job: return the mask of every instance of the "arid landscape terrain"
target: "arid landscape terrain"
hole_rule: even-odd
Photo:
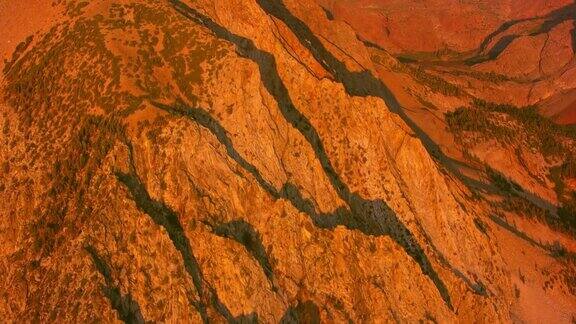
[[[171,323],[572,323],[576,322],[576,2],[569,0],[0,0],[0,274],[0,323],[166,322]]]

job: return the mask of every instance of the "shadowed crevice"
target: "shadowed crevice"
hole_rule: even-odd
[[[84,248],[89,254],[96,269],[104,277],[105,283],[101,289],[110,302],[113,309],[117,312],[119,319],[126,323],[146,323],[141,313],[139,304],[134,300],[130,294],[123,296],[119,288],[115,286],[112,278],[111,271],[108,265],[97,252],[94,247],[89,245]]]
[[[277,290],[277,289],[274,283],[274,276],[272,266],[262,242],[260,234],[256,231],[252,225],[242,220],[235,220],[230,222],[217,224],[207,223],[207,225],[211,227],[213,233],[219,236],[234,240],[244,246],[245,248],[259,264],[272,286],[273,290]]]
[[[437,257],[440,264],[450,270],[455,276],[463,281],[470,289],[474,293],[480,296],[486,297],[490,294],[488,290],[481,280],[477,279],[473,281],[469,278],[461,271],[455,267],[451,265],[447,258],[444,255],[434,244],[431,238],[425,230],[421,227],[420,229],[429,245],[432,250]]]
[[[335,80],[342,84],[349,95],[363,97],[374,96],[382,99],[390,111],[398,115],[410,128],[419,139],[431,157],[438,161],[445,168],[462,181],[465,185],[490,192],[492,187],[465,175],[457,168],[457,161],[445,155],[437,144],[407,115],[394,95],[388,87],[368,70],[357,72],[349,71],[345,64],[337,59],[322,43],[305,23],[291,13],[285,6],[281,0],[255,0],[265,12],[284,22],[290,29],[304,47],[306,47],[316,60],[320,64],[334,76]]]
[[[377,44],[367,40],[363,38],[358,35],[356,35],[357,40],[361,42],[368,48],[374,48],[383,51],[387,51],[381,47],[381,46]]]
[[[374,236],[387,235],[400,245],[405,251],[420,267],[423,273],[432,280],[446,304],[452,309],[449,293],[445,285],[433,268],[428,258],[414,236],[397,217],[393,210],[382,200],[366,200],[349,190],[332,166],[319,135],[308,119],[294,106],[287,89],[278,73],[275,59],[273,55],[257,48],[251,40],[234,34],[180,1],[170,0],[175,9],[190,20],[208,28],[218,37],[233,43],[239,56],[250,59],[258,65],[262,81],[267,90],[275,99],[284,118],[306,138],[320,163],[324,172],[335,190],[349,208],[339,208],[336,212],[329,214],[317,214],[312,202],[304,198],[295,186],[287,182],[279,192],[267,185],[262,187],[273,196],[287,199],[298,209],[309,215],[316,226],[327,229],[332,229],[339,225],[358,230],[365,234]],[[180,107],[174,107],[153,103],[164,110],[177,111],[195,120],[211,131],[226,148],[228,154],[240,164],[248,167],[247,171],[254,175],[260,185],[267,184],[256,170],[232,149],[232,144],[222,127],[206,113],[196,108],[181,107],[183,102],[179,100]],[[384,89],[381,82],[375,79],[366,71],[358,74],[345,71],[345,67],[332,56],[327,56],[326,60],[332,61],[332,64],[322,63],[335,75],[352,76],[352,82],[345,82],[351,92],[365,96],[372,95],[371,91],[379,93],[381,97],[390,99],[380,92]],[[312,34],[310,41],[320,43]],[[293,21],[288,21],[287,25],[293,28]],[[333,68],[333,64],[341,70]],[[297,35],[301,40],[303,35]],[[399,106],[396,101],[396,106],[399,111]],[[322,47],[321,51],[328,52]]]
[[[183,100],[178,100],[178,102],[173,105],[168,105],[153,101],[149,101],[155,106],[173,115],[185,117],[189,118],[210,131],[225,148],[228,156],[232,159],[253,176],[261,187],[274,198],[278,199],[279,197],[274,186],[264,179],[259,170],[240,155],[238,151],[235,150],[234,146],[225,129],[221,126],[219,122],[203,109],[184,106]]]
[[[151,198],[146,189],[139,179],[135,174],[135,168],[132,160],[130,160],[131,173],[116,172],[117,179],[126,186],[136,204],[137,208],[146,214],[158,225],[164,228],[168,234],[174,246],[181,256],[186,270],[192,279],[194,285],[199,296],[199,300],[194,305],[200,314],[205,324],[210,322],[207,310],[207,305],[211,305],[228,323],[252,323],[257,322],[257,316],[253,314],[245,316],[234,317],[226,306],[220,301],[214,288],[209,285],[205,280],[198,262],[193,253],[190,243],[180,222],[177,214],[162,202],[157,201]]]
[[[544,22],[540,26],[537,30],[530,34],[530,36],[533,36],[548,32],[557,26],[566,21],[576,18],[576,2],[558,9],[554,11],[547,15]]]
[[[210,131],[226,149],[227,154],[255,178],[258,184],[275,199],[281,198],[290,201],[295,208],[308,215],[317,227],[325,229],[333,229],[340,225],[353,230],[358,230],[367,235],[380,236],[384,235],[389,236],[402,247],[405,251],[420,267],[423,273],[430,278],[437,288],[441,296],[449,307],[452,307],[448,290],[432,266],[424,251],[408,228],[399,220],[393,210],[382,200],[364,200],[356,194],[351,193],[339,178],[331,179],[333,184],[338,184],[341,188],[340,195],[350,208],[340,208],[332,213],[318,213],[313,202],[303,197],[299,189],[289,182],[284,184],[281,190],[276,189],[264,179],[256,167],[248,162],[237,152],[223,127],[211,116],[202,109],[185,107],[182,100],[172,105],[168,105],[153,101],[150,102],[155,106],[174,115],[188,117]],[[295,123],[297,130],[308,125],[312,131],[312,126],[308,123],[302,124]],[[328,161],[325,152],[321,150],[320,154]],[[315,152],[320,148],[312,146]],[[332,168],[333,176],[337,177],[334,170]],[[331,173],[327,172],[329,179]]]
[[[292,306],[287,309],[284,314],[280,321],[281,324],[298,324],[302,323],[311,324],[320,324],[320,315],[318,306],[311,301],[306,301],[304,302],[299,302],[296,306]]]
[[[572,46],[572,50],[575,55],[576,53],[576,19],[573,24],[574,26],[574,27],[571,32]]]
[[[523,35],[506,35],[499,39],[498,41],[486,54],[468,59],[466,62],[468,65],[472,65],[494,60],[510,45],[513,41],[522,36]]]
[[[195,305],[205,322],[207,322],[207,318],[206,306],[202,300],[202,293],[204,290],[202,275],[197,261],[191,250],[189,241],[184,232],[177,215],[164,204],[160,202],[155,201],[151,198],[143,185],[137,177],[128,173],[116,172],[117,179],[125,185],[131,194],[133,199],[140,210],[146,214],[158,225],[164,228],[168,234],[176,250],[180,253],[184,263],[184,267],[192,279],[197,292],[201,300]]]
[[[523,232],[511,225],[502,218],[495,215],[491,215],[490,218],[493,222],[514,235],[519,238],[520,238],[525,241],[531,245],[542,249],[547,250],[547,248],[543,245],[533,239]]]
[[[484,38],[477,51],[479,53],[480,53],[484,52],[495,37],[502,33],[506,31],[515,25],[524,22],[529,21],[533,19],[538,19],[536,18],[523,18],[525,19],[520,19],[508,21],[503,23],[501,26]]]
[[[333,21],[335,18],[333,14],[330,10],[326,8],[321,6],[321,7],[325,14],[327,19],[331,21]]]
[[[576,259],[576,253],[569,251],[561,244],[557,240],[555,243],[549,244],[544,243],[537,241],[528,235],[509,223],[503,218],[495,215],[491,215],[490,218],[493,222],[517,237],[525,241],[532,246],[539,248],[543,250],[553,257],[561,257],[568,258],[574,260]]]
[[[176,10],[191,20],[209,29],[218,37],[228,41],[236,45],[236,49],[239,56],[249,59],[258,65],[260,71],[261,79],[265,87],[275,99],[284,118],[305,137],[315,151],[316,155],[333,186],[340,196],[349,196],[351,195],[348,189],[342,182],[328,158],[319,135],[306,116],[299,111],[293,104],[286,87],[278,74],[276,62],[273,55],[265,51],[258,49],[251,40],[234,34],[180,1],[176,0],[171,0]]]
[[[471,65],[477,64],[496,59],[512,42],[518,38],[525,36],[536,36],[541,34],[550,32],[554,28],[565,21],[576,18],[576,2],[558,9],[544,16],[533,17],[509,21],[504,23],[495,31],[486,37],[481,44],[478,50],[478,55],[474,57],[470,58],[465,61],[466,64]],[[486,52],[488,46],[496,36],[508,30],[512,27],[520,23],[537,20],[544,19],[544,21],[537,30],[527,35],[523,34],[513,34],[504,36],[496,42],[496,44]]]

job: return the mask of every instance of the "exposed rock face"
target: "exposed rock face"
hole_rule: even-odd
[[[346,1],[324,0],[316,0],[337,19],[345,21],[357,29],[361,38],[383,47],[395,54],[403,53],[432,52],[446,50],[460,52],[466,52],[474,50],[495,31],[513,23],[527,21],[536,17],[543,17],[574,2],[568,0],[538,1],[505,0],[501,1],[474,1],[440,0],[421,1],[413,0],[404,1],[398,0],[352,0]]]
[[[472,97],[455,86],[433,92],[426,82],[447,83],[441,78],[401,64],[384,49],[390,49],[340,20],[336,3],[292,0],[233,0],[165,1],[107,0],[87,2],[59,0],[44,9],[46,19],[37,18],[19,46],[7,45],[2,77],[0,171],[0,270],[5,274],[0,281],[0,316],[10,321],[73,322],[95,321],[114,322],[339,322],[488,321],[539,320],[570,321],[576,308],[573,235],[561,234],[562,250],[550,248],[559,230],[541,222],[512,223],[518,212],[497,213],[494,201],[514,202],[521,198],[503,194],[481,176],[463,167],[462,152],[451,134],[424,123],[409,110],[414,105],[443,105],[442,113],[469,102]],[[532,42],[543,42],[539,70],[522,70],[527,77],[543,77],[550,85],[568,78],[555,63],[573,65],[564,36],[570,29],[566,22],[544,32],[549,36],[526,36]],[[519,184],[554,202],[569,201],[568,195],[557,198],[547,185],[528,181]],[[523,10],[553,12],[564,5],[553,3]],[[477,63],[489,70],[489,64],[508,66],[504,53],[498,59]],[[557,307],[537,314],[532,310],[552,300]],[[544,226],[552,235],[538,236],[537,226]],[[567,171],[562,180],[570,186],[571,174]],[[454,148],[437,139],[449,138]],[[468,48],[468,40],[462,40],[459,48]],[[376,42],[382,49],[361,40]]]
[[[411,1],[377,0],[365,1],[361,0],[343,1],[316,0],[337,21],[341,21],[352,27],[358,34],[358,38],[386,50],[404,62],[423,63],[426,70],[436,73],[440,72],[443,78],[457,84],[466,92],[476,97],[490,101],[521,106],[540,103],[562,92],[570,91],[576,87],[575,63],[576,43],[576,4],[568,0],[542,1],[473,1],[467,2],[447,0]]]

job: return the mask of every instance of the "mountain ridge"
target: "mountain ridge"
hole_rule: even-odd
[[[532,108],[517,108],[481,87],[493,87],[502,93],[525,85],[510,78],[502,80],[473,67],[446,65],[424,59],[403,61],[384,44],[370,44],[357,25],[348,22],[325,1],[264,0],[244,1],[167,1],[109,0],[93,2],[58,0],[43,12],[53,20],[31,19],[37,33],[19,36],[22,45],[5,44],[1,88],[2,162],[0,247],[4,277],[0,282],[0,315],[8,320],[75,322],[91,320],[135,322],[156,321],[222,322],[465,321],[570,321],[574,316],[574,240],[571,214],[574,172],[572,127],[555,124]],[[527,85],[554,98],[574,84],[569,72]],[[541,308],[552,300],[557,307],[543,312]],[[551,205],[550,212],[540,207],[540,201]],[[16,13],[23,9],[4,0]],[[478,84],[461,86],[473,77]],[[571,70],[573,59],[562,69]]]

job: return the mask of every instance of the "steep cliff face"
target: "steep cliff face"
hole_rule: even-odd
[[[423,67],[458,85],[469,94],[486,100],[521,106],[535,104],[572,90],[576,83],[574,56],[576,52],[575,3],[570,0],[540,1],[459,1],[443,0],[423,1],[363,0],[343,1],[316,0],[334,19],[347,23],[357,32],[360,39],[382,48],[405,62],[424,63]],[[560,114],[557,119],[563,123],[568,122]]]
[[[0,281],[0,316],[11,321],[79,321],[304,322],[462,321],[571,320],[576,304],[574,295],[573,238],[546,223],[514,218],[518,213],[495,214],[503,204],[520,198],[502,193],[498,177],[490,182],[481,173],[462,166],[462,149],[446,149],[438,134],[409,111],[410,104],[431,101],[448,103],[446,111],[470,101],[469,94],[431,93],[424,87],[431,76],[416,73],[384,50],[363,42],[359,32],[313,1],[242,0],[162,1],[108,0],[88,2],[55,0],[17,47],[7,43],[1,52],[13,52],[2,65],[1,141],[0,224],[0,269],[5,274]],[[548,311],[534,312],[552,301],[556,307]],[[536,236],[540,226],[551,232],[548,237]],[[562,250],[551,244],[560,237]],[[561,180],[569,184],[569,173]]]

